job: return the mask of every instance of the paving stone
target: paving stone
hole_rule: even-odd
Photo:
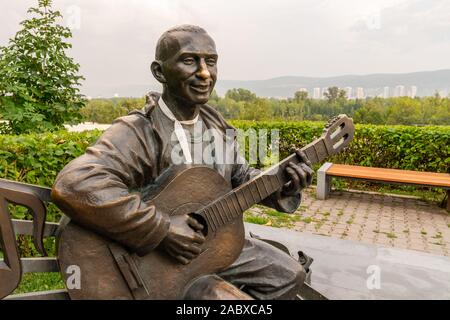
[[[326,200],[316,200],[314,193],[304,193],[301,213],[303,218],[308,217],[321,221],[308,224],[301,222],[295,222],[295,230],[325,234],[338,238],[355,239],[368,243],[405,248],[443,255],[449,255],[450,247],[450,215],[444,209],[439,208],[436,204],[414,199],[381,195],[340,191],[333,191],[330,198]],[[389,238],[386,234],[393,234],[397,238]],[[432,244],[432,242],[441,242],[441,246]],[[374,230],[386,233],[374,233]]]

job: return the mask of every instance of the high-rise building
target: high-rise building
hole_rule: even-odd
[[[383,98],[389,98],[390,96],[390,88],[387,86],[386,85],[383,89]]]
[[[412,98],[416,97],[417,93],[417,86],[411,86],[411,88],[410,97]]]
[[[321,97],[320,92],[320,88],[317,87],[313,89],[313,98],[316,99],[320,99]]]
[[[321,99],[325,99],[326,97],[325,96],[326,91],[327,93],[328,87],[323,87],[321,93]]]
[[[344,89],[346,92],[347,99],[351,99],[353,98],[352,93],[352,87],[347,87]]]
[[[398,85],[395,87],[395,91],[394,96],[397,97],[401,97],[405,96],[405,87],[402,85]]]
[[[356,99],[364,99],[365,95],[364,97],[364,88],[360,87],[357,87],[356,90]]]

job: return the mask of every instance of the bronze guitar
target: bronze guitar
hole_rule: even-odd
[[[206,240],[202,247],[203,252],[187,265],[180,264],[161,250],[155,250],[142,257],[130,252],[119,244],[71,222],[64,228],[59,239],[58,248],[59,263],[63,276],[70,281],[71,274],[64,273],[70,265],[77,265],[81,272],[81,288],[68,289],[71,299],[182,299],[186,289],[193,280],[204,275],[216,273],[224,269],[234,262],[241,252],[245,239],[242,213],[253,205],[260,202],[289,182],[283,170],[289,162],[299,163],[295,153],[234,190],[217,171],[205,166],[174,166],[159,177],[155,183],[158,187],[152,190],[143,200],[156,206],[160,211],[173,215],[193,213],[203,223]],[[352,120],[343,114],[328,123],[321,137],[302,148],[313,165],[320,162],[343,149],[353,139],[354,129]]]

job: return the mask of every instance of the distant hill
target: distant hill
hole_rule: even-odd
[[[254,92],[257,96],[282,98],[293,97],[294,93],[301,89],[306,89],[311,97],[319,97],[325,88],[335,86],[342,88],[352,88],[349,90],[351,97],[360,96],[397,96],[402,95],[431,96],[437,92],[446,97],[450,92],[450,70],[438,70],[436,71],[428,71],[399,74],[346,75],[333,77],[316,77],[286,76],[265,80],[251,80],[247,81],[225,80],[219,80],[216,85],[216,89],[219,95],[223,96],[227,90],[234,88],[244,88]],[[115,88],[112,86],[103,86],[83,88],[84,93],[93,97],[99,96],[108,97],[112,97],[117,93],[121,96],[140,96],[144,95],[146,91],[158,89],[156,85],[135,84]]]

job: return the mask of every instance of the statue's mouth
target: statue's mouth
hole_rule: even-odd
[[[203,93],[208,93],[210,88],[210,86],[208,85],[190,85],[191,89],[198,93],[205,94]]]

